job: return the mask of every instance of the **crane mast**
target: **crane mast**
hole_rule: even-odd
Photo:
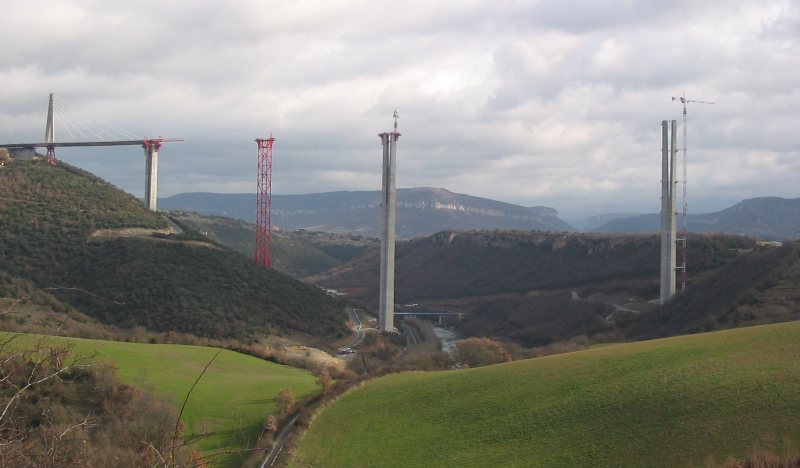
[[[714,102],[698,100],[691,100],[686,98],[685,93],[677,97],[673,96],[671,101],[678,101],[683,105],[682,120],[682,151],[683,155],[682,160],[682,195],[683,199],[681,237],[675,240],[682,243],[682,265],[675,268],[681,271],[681,290],[686,289],[687,279],[687,263],[688,251],[687,247],[688,227],[687,166],[687,150],[688,146],[687,139],[687,103],[710,104],[715,104]]]

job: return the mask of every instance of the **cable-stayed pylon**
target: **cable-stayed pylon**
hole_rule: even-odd
[[[272,205],[271,194],[272,150],[275,139],[271,134],[269,139],[255,139],[258,146],[258,164],[256,224],[257,224],[255,253],[254,258],[256,263],[266,268],[272,268],[271,247],[271,205]]]
[[[48,111],[46,123],[45,138],[45,143],[51,143],[47,147],[46,159],[49,164],[54,166],[57,164],[57,160],[55,156],[55,147],[51,144],[55,142],[54,108],[54,95],[51,93],[49,97]]]

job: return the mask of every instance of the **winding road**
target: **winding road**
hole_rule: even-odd
[[[273,466],[284,447],[286,440],[296,424],[299,414],[296,414],[287,421],[278,433],[275,440],[268,454],[259,467],[264,468]],[[362,323],[356,309],[348,306],[346,310],[353,324],[353,331],[357,334],[352,342],[344,347],[353,348],[361,344],[366,336],[365,332],[362,328]]]
[[[622,312],[637,314],[641,312],[615,303],[609,302],[599,302],[599,303],[608,305],[613,307],[615,310],[605,318],[606,321],[610,321],[615,313]],[[580,297],[577,291],[571,291],[571,300],[589,302],[593,302]]]
[[[356,335],[352,342],[343,347],[348,348],[353,348],[361,344],[365,337],[365,332],[362,328],[362,323],[359,317],[356,309],[351,307],[347,307],[346,309],[349,316],[353,324],[353,329]]]

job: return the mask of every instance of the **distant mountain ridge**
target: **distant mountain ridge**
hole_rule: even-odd
[[[597,228],[609,222],[643,215],[640,213],[603,213],[605,214],[596,215],[585,219],[583,223],[584,231],[593,231]]]
[[[548,207],[528,207],[462,194],[457,194],[441,188],[416,188],[398,189],[397,202],[397,235],[403,239],[425,236],[444,230],[509,229],[552,231],[573,231],[574,228],[559,218],[556,210]],[[276,226],[286,230],[310,229],[334,232],[358,233],[369,236],[380,236],[379,225],[381,213],[380,191],[340,191],[305,195],[273,195],[272,223]],[[222,215],[255,223],[255,194],[184,193],[159,200],[159,207],[166,209],[177,209],[193,211],[205,215]]]
[[[777,197],[760,197],[745,200],[721,211],[702,214],[689,214],[688,219],[688,228],[690,232],[704,233],[715,232],[750,236],[763,239],[776,240],[800,239],[800,198],[788,199]],[[660,228],[660,216],[656,214],[646,214],[611,220],[592,229],[596,232],[623,233],[657,232]]]

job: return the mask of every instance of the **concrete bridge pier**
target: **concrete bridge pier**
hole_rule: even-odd
[[[157,211],[157,188],[158,166],[158,155],[161,145],[161,140],[144,140],[143,145],[146,162],[145,185],[145,195],[144,199],[146,207],[152,211]]]
[[[382,133],[378,136],[381,138],[383,153],[383,178],[382,189],[383,223],[381,249],[379,317],[379,330],[384,331],[394,331],[394,293],[396,214],[396,154],[397,144],[400,134],[395,131],[391,133]]]
[[[676,138],[677,124],[675,120],[669,122],[665,120],[662,124],[662,185],[661,208],[661,251],[660,274],[660,293],[659,302],[662,306],[676,294],[676,256],[677,246],[676,232],[677,225],[676,212],[676,185],[675,162],[677,150],[676,145]]]

